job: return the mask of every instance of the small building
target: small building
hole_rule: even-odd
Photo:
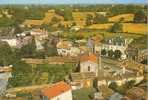
[[[70,56],[74,57],[78,57],[76,56],[80,55],[80,49],[77,47],[71,47],[70,50]]]
[[[68,41],[66,41],[62,40],[58,42],[56,46],[57,48],[58,55],[63,56],[69,56],[70,54],[71,49],[72,45],[72,42]]]
[[[66,83],[62,81],[57,83],[56,83],[52,85],[49,87],[44,88],[41,92],[42,100],[72,100],[72,93],[70,85],[69,85]]]
[[[97,77],[98,73],[98,60],[96,55],[92,54],[85,54],[81,56],[80,59],[80,73],[90,72],[94,72],[96,75]]]
[[[94,94],[94,100],[104,100],[104,98],[102,94],[102,92],[97,92],[95,93]]]
[[[2,37],[1,35],[0,39],[1,41],[6,42],[8,43],[10,47],[16,47],[17,45],[17,41],[16,37],[9,36],[7,37]]]

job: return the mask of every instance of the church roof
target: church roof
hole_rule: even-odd
[[[80,58],[80,62],[89,61],[96,62],[97,64],[97,56],[93,54],[84,54],[86,55],[82,55]]]

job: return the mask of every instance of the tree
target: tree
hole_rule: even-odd
[[[114,89],[112,90],[116,90],[117,86],[118,87],[116,82],[112,82],[109,86],[109,88]]]
[[[60,19],[56,17],[53,17],[51,20],[51,24],[55,24],[60,22]]]
[[[101,49],[101,55],[105,56],[107,52],[106,51],[104,48],[102,51]]]
[[[55,46],[51,44],[47,43],[49,42],[47,41],[43,44],[44,48],[44,50],[45,54],[44,52],[45,56],[56,56],[57,54],[57,50]]]
[[[122,32],[123,30],[123,25],[121,23],[117,22],[115,23],[110,27],[109,32],[116,32],[114,33],[118,32]]]
[[[147,17],[145,13],[141,10],[140,10],[136,12],[134,18],[134,22],[137,23],[146,23],[147,21]]]
[[[115,50],[114,53],[114,57],[117,59],[121,58],[122,53],[121,52],[120,50]]]
[[[104,15],[96,14],[96,16],[94,18],[94,24],[98,24],[107,23],[108,22],[108,18],[105,16]]]
[[[20,49],[20,56],[23,57],[35,57],[36,53],[36,49],[35,40],[33,38],[32,42],[24,46]]]
[[[15,58],[14,57],[13,51],[12,50],[8,43],[4,42],[0,42],[0,65],[5,66],[12,64]]]
[[[112,58],[114,54],[114,53],[112,49],[108,51],[108,56]]]
[[[88,26],[93,24],[93,16],[91,14],[87,14],[86,21],[86,25]]]
[[[135,80],[131,80],[131,81],[126,82],[126,84],[125,84],[128,89],[132,88],[135,84]]]
[[[56,13],[61,16],[63,16],[65,21],[73,20],[72,11],[73,10],[69,7],[65,7],[64,9],[56,9]]]

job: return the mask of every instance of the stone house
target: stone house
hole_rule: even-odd
[[[121,59],[126,59],[127,58],[126,51],[126,50],[128,46],[133,40],[134,39],[127,39],[121,36],[116,36],[114,37],[109,39],[105,39],[101,45],[100,45],[102,50],[105,49],[107,51],[111,50],[115,51],[116,50],[120,50],[122,54],[121,57]],[[99,50],[99,47],[98,48]],[[108,54],[107,55],[108,57]]]
[[[80,59],[80,73],[81,73],[85,72],[83,73],[88,72],[93,72],[97,75],[95,76],[98,76],[98,60],[96,55],[92,54],[85,54],[81,56]]]

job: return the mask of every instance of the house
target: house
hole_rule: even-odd
[[[42,98],[42,100],[72,100],[72,93],[70,85],[69,85],[66,83],[62,81],[57,83],[56,83],[52,85],[49,87],[44,88],[41,92]]]
[[[0,73],[7,72],[11,72],[12,71],[12,67],[13,67],[11,64],[10,66],[6,66],[2,67],[0,65]]]
[[[127,39],[121,36],[121,35],[117,35],[114,37],[109,39],[105,39],[101,45],[101,49],[104,50],[108,51],[111,50],[115,51],[116,50],[120,50],[122,54],[121,57],[121,59],[126,59],[127,58],[126,54],[126,50],[128,46],[132,41],[132,39]],[[107,55],[108,57],[108,52]]]
[[[73,42],[61,40],[57,43],[57,46],[56,44],[58,55],[65,56],[69,56],[71,51],[72,43]]]
[[[96,75],[97,77],[98,73],[98,60],[96,55],[92,54],[85,54],[81,56],[80,59],[80,73],[81,73],[85,72],[83,73],[88,72],[94,72]]]
[[[7,42],[8,43],[10,47],[16,47],[17,45],[17,38],[14,36],[0,36],[0,41],[3,42]]]
[[[27,37],[26,35],[24,36],[17,37],[17,46],[15,47],[20,48],[32,42],[33,38],[33,37],[29,35]]]
[[[8,43],[10,47],[16,47],[17,45],[17,39],[15,38],[3,38],[5,39],[1,39],[1,41],[6,42]]]
[[[95,93],[94,94],[94,100],[104,100],[104,98],[102,94],[102,92],[97,92]]]
[[[71,47],[70,50],[70,56],[72,57],[76,57],[80,55],[80,49],[77,47]]]

